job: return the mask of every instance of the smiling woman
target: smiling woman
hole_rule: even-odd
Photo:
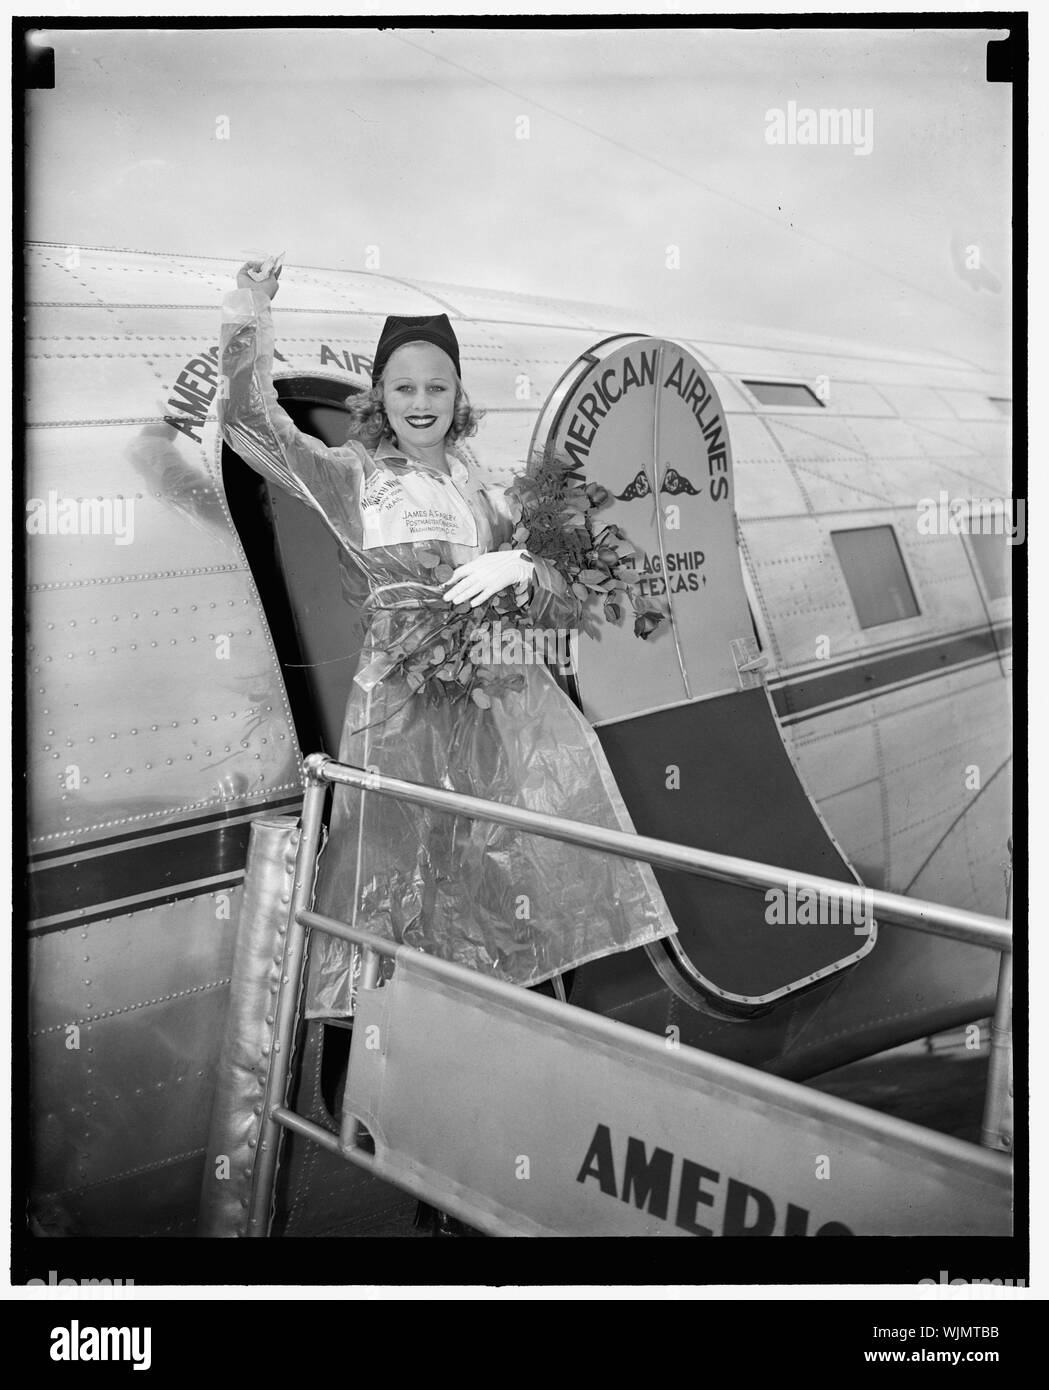
[[[476,432],[480,417],[472,407],[462,386],[459,346],[446,314],[431,316],[388,318],[376,350],[372,368],[372,390],[363,397],[352,397],[348,403],[354,422],[353,435],[372,446],[383,440],[394,444],[400,437],[428,464],[443,473],[447,472],[444,447]]]
[[[424,459],[429,456],[436,465],[443,468],[443,440],[451,427],[457,380],[442,360],[445,356],[440,349],[425,343],[414,342],[397,350],[383,383],[383,403],[393,432],[411,441]]]
[[[507,661],[504,652],[464,655],[455,679],[423,685],[398,659],[440,639],[450,622],[475,611],[481,623],[491,602],[514,603],[534,625],[558,628],[574,610],[555,573],[513,546],[514,520],[502,490],[479,483],[455,441],[476,428],[476,417],[461,387],[459,345],[447,316],[387,319],[375,353],[372,392],[347,404],[355,423],[346,444],[332,448],[300,432],[280,407],[270,378],[274,333],[269,303],[279,284],[270,264],[248,263],[227,301],[222,336],[222,427],[228,443],[244,461],[319,513],[369,593],[363,607],[367,629],[342,728],[340,761],[399,778],[628,832],[633,825],[595,733],[543,664]],[[532,986],[596,958],[673,935],[674,924],[650,867],[346,787],[335,787],[328,846],[319,866],[316,905],[320,912],[518,985]],[[312,947],[305,1008],[309,1017],[347,1017],[355,1011],[357,961],[343,942],[323,935]],[[478,688],[487,665],[500,665],[499,681]]]

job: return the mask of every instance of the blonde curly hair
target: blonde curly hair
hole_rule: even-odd
[[[351,419],[350,436],[373,447],[383,440],[396,444],[396,435],[390,423],[383,404],[382,377],[368,391],[348,396],[345,403]],[[456,375],[456,391],[452,421],[445,438],[451,444],[476,433],[484,412],[473,408],[459,378]]]

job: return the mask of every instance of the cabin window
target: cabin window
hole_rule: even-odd
[[[869,628],[914,617],[919,614],[919,608],[903,560],[893,527],[887,525],[833,532],[831,536],[861,627]]]
[[[798,382],[765,381],[744,379],[743,384],[762,405],[788,407],[823,408],[823,401],[808,385]]]
[[[988,598],[994,600],[1008,597],[1011,589],[1010,562],[1010,547],[1004,533],[977,533],[971,531],[964,537],[976,561]]]

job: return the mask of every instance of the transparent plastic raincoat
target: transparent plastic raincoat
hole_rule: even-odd
[[[334,448],[300,432],[279,405],[271,379],[274,330],[266,293],[244,289],[226,296],[221,366],[228,385],[220,416],[225,439],[244,461],[320,513],[363,580],[367,630],[337,752],[341,761],[384,774],[614,829],[634,829],[594,731],[543,664],[520,664],[522,689],[492,689],[489,709],[468,699],[413,692],[385,655],[410,633],[419,641],[441,624],[440,612],[419,605],[442,593],[418,553],[435,550],[453,568],[509,540],[513,527],[501,490],[481,484],[453,445],[448,447],[449,478],[383,442],[372,453],[356,441]],[[677,930],[649,866],[369,792],[336,786],[327,846],[319,861],[316,909],[371,931],[520,985],[532,985],[589,960],[668,936]],[[349,1016],[353,1011],[354,980],[352,948],[321,933],[311,943],[306,1006],[307,1017]],[[527,613],[533,627],[557,627],[563,580],[539,559]]]

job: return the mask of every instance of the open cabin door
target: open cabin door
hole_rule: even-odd
[[[226,492],[263,601],[302,749],[338,752],[345,709],[365,632],[360,608],[367,591],[361,576],[347,561],[330,529],[314,510],[250,470],[226,445],[223,449]],[[351,421],[344,402],[357,385],[321,376],[277,374],[275,384],[281,404],[300,430],[333,447],[346,442]]]
[[[532,451],[552,445],[558,454],[613,495],[601,518],[618,525],[640,552],[641,593],[663,598],[671,617],[646,640],[635,637],[629,614],[620,626],[603,622],[596,636],[580,635],[573,693],[596,730],[639,833],[844,881],[857,878],[797,775],[763,683],[760,654],[746,596],[738,547],[729,423],[708,373],[687,350],[668,340],[631,335],[612,337],[581,356],[558,383],[537,421]],[[751,1015],[852,965],[875,946],[876,928],[858,888],[856,910],[847,914],[799,894],[776,899],[762,890],[659,870],[655,871],[680,934],[647,950],[663,980],[686,1001],[731,1016]]]

